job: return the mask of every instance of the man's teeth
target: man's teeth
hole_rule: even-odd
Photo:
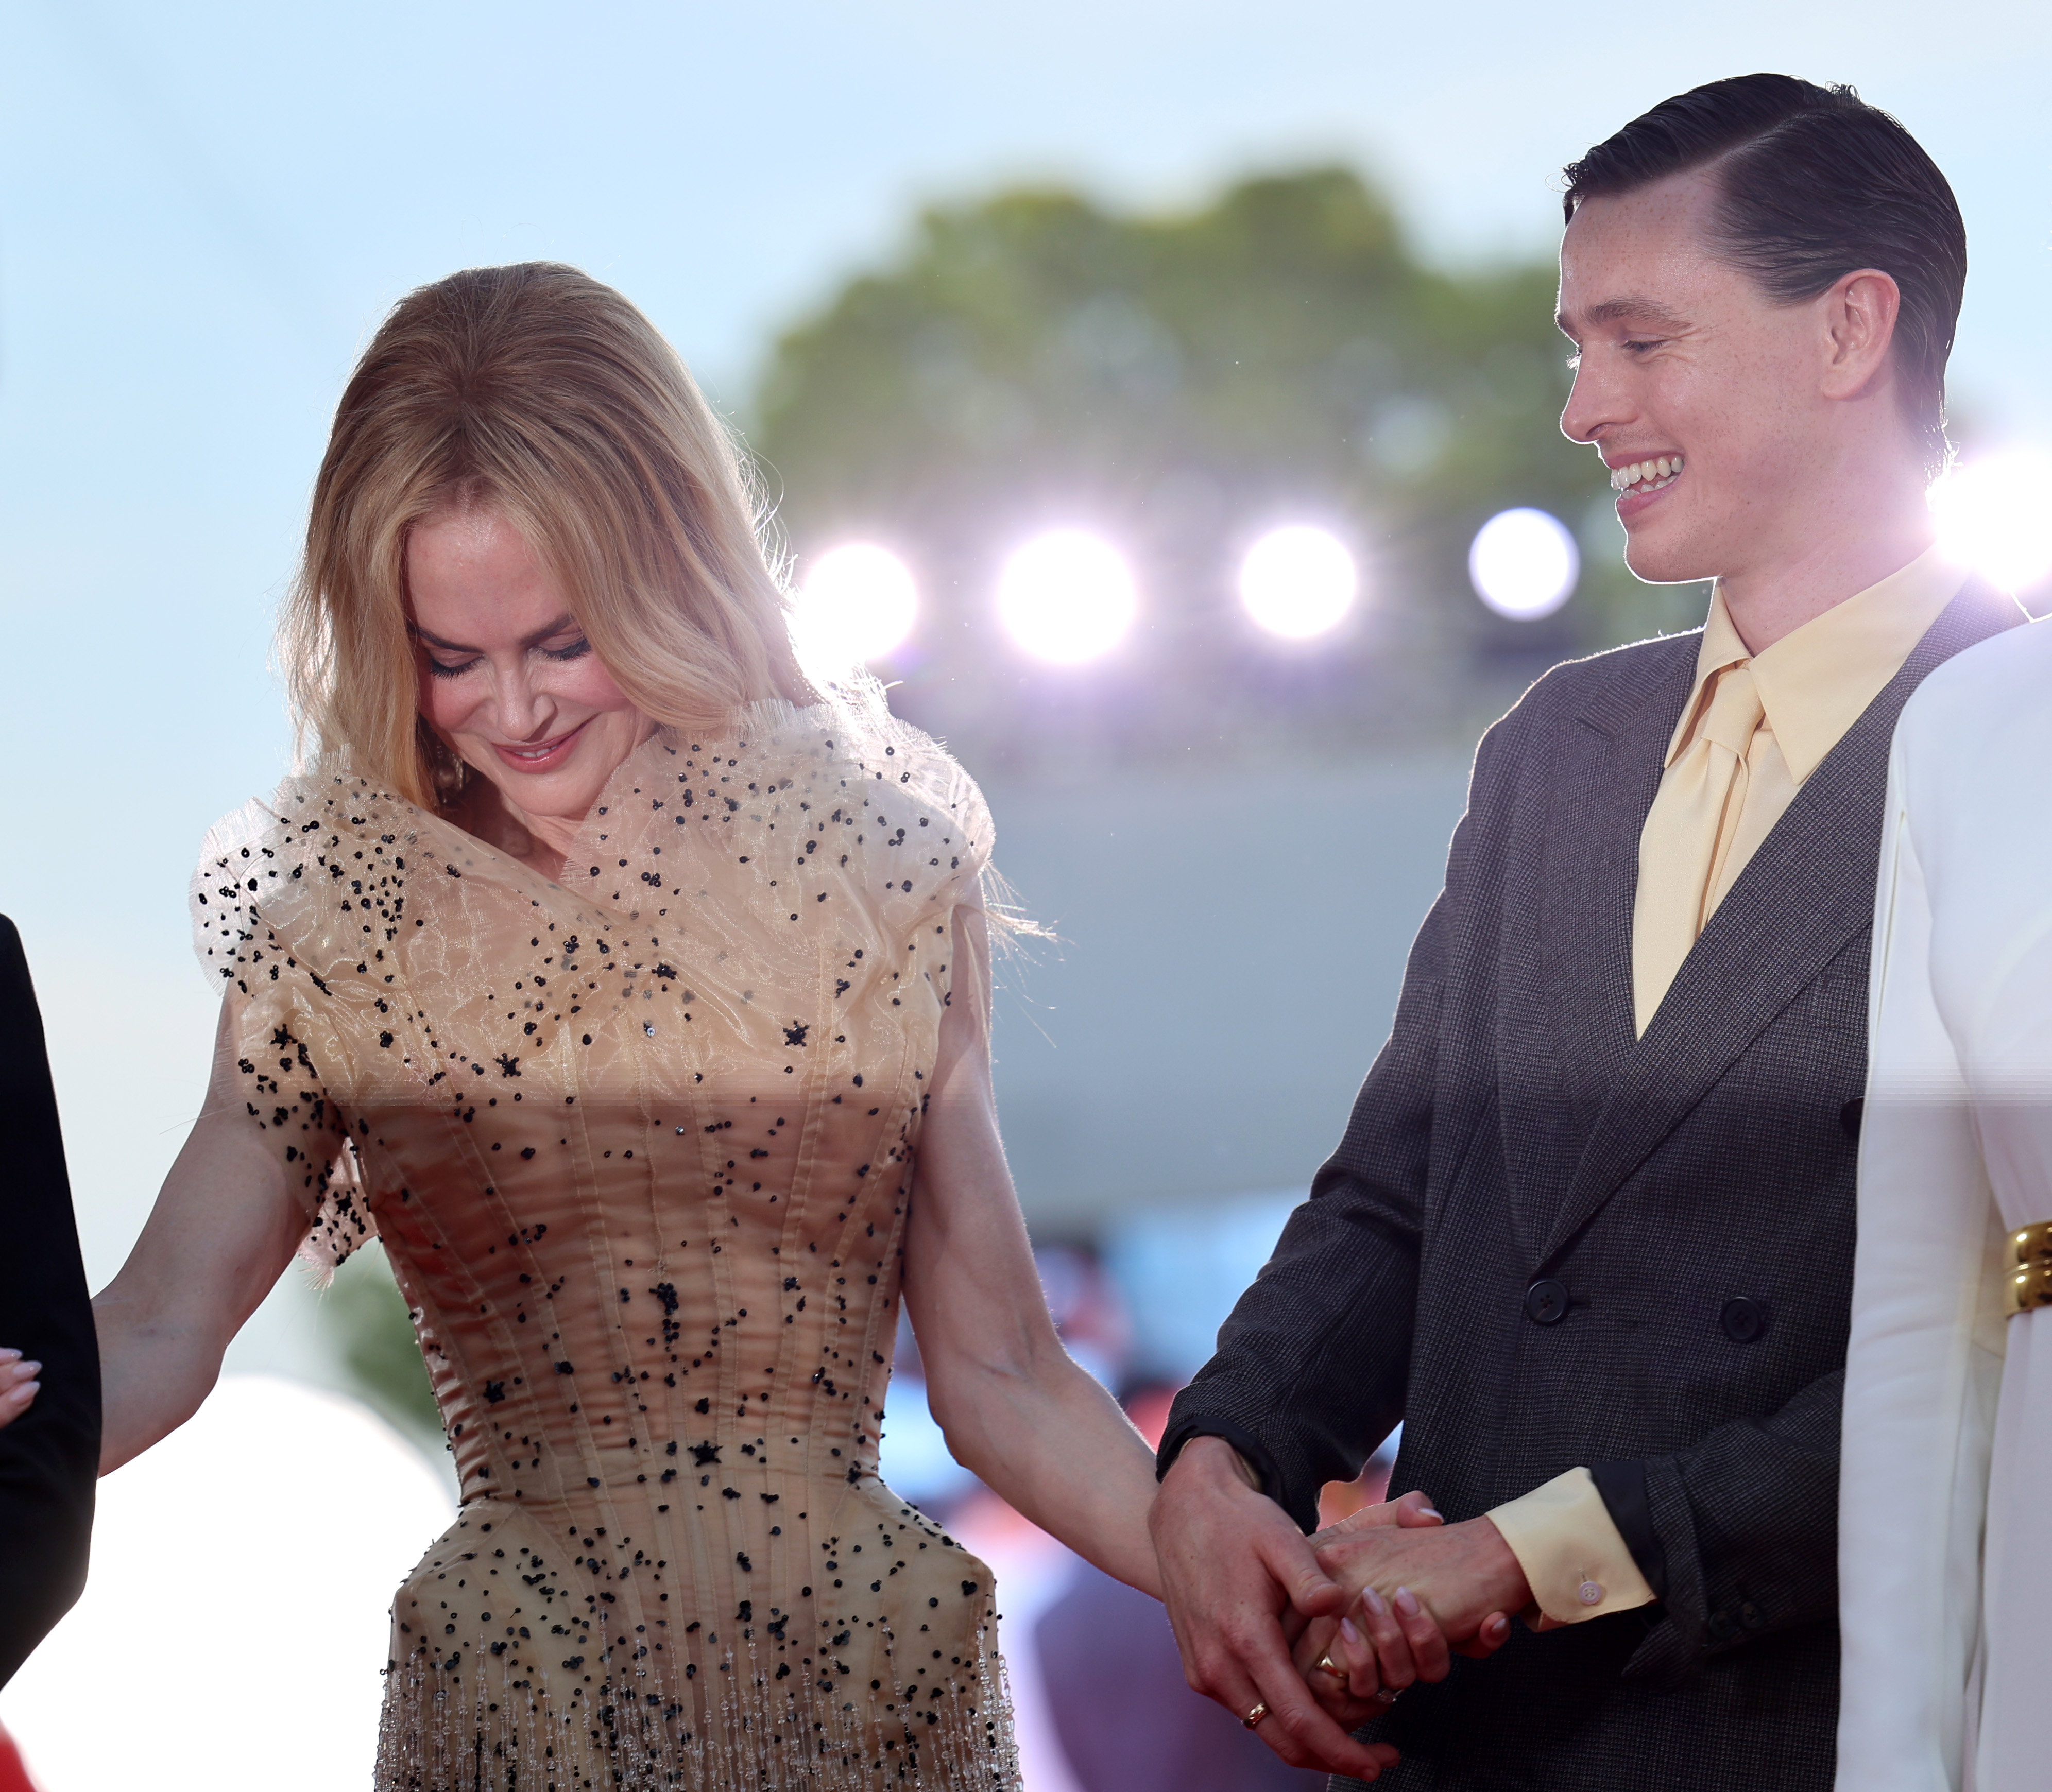
[[[1609,481],[1614,490],[1621,493],[1635,490],[1647,491],[1662,487],[1683,470],[1683,460],[1681,456],[1654,458],[1611,470]]]

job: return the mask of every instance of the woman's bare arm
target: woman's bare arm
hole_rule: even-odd
[[[989,946],[982,914],[962,909],[954,921],[952,999],[942,1024],[938,1056],[923,1126],[906,1246],[904,1293],[926,1370],[929,1403],[955,1457],[1020,1512],[1111,1575],[1158,1598],[1161,1589],[1146,1520],[1155,1489],[1153,1454],[1113,1399],[1063,1348],[1046,1306],[998,1133],[991,1077]]]
[[[227,1345],[289,1263],[308,1223],[282,1160],[245,1115],[227,1008],[224,1008],[206,1101],[124,1266],[94,1302],[103,1375],[102,1474],[118,1467],[181,1425],[196,1411],[217,1379]]]

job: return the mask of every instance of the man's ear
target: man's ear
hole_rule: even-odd
[[[1855,398],[1865,394],[1890,370],[1890,349],[1901,302],[1896,280],[1885,272],[1869,268],[1843,275],[1820,297],[1827,346],[1823,382],[1824,395],[1835,398]]]

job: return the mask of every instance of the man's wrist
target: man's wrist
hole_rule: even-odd
[[[1508,1613],[1521,1613],[1533,1605],[1533,1594],[1523,1566],[1502,1532],[1486,1513],[1472,1521],[1487,1563],[1485,1572],[1492,1590],[1501,1594],[1491,1609]]]

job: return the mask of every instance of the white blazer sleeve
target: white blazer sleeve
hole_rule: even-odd
[[[1891,760],[1871,966],[1870,1067],[1858,1161],[1858,1230],[1844,1415],[1840,1545],[1843,1680],[1836,1771],[1839,1792],[1960,1792],[1969,1739],[1962,1735],[1978,1669],[1981,1536],[2000,1336],[1990,1358],[1984,1296],[1995,1218],[1957,1053],[1933,998],[1930,961],[1932,910],[1917,847],[1905,744],[1899,733]]]

